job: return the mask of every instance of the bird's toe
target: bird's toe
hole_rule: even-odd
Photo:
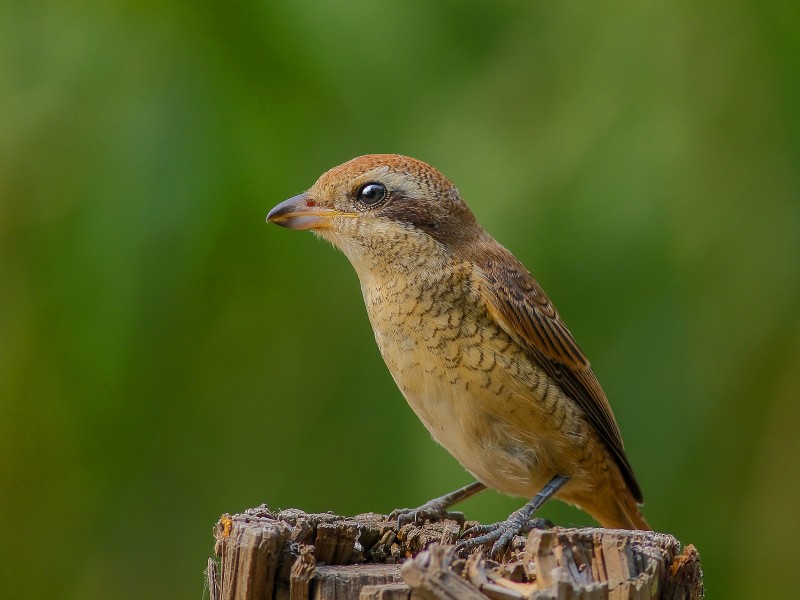
[[[447,511],[445,506],[438,502],[434,501],[430,501],[417,508],[409,509],[396,509],[391,512],[389,516],[390,520],[397,520],[398,524],[398,529],[409,523],[423,523],[427,521],[432,522],[447,520],[453,520],[457,522],[462,526],[465,521],[465,517],[462,512],[454,511]]]
[[[529,519],[522,510],[511,514],[507,520],[490,524],[473,526],[463,532],[455,548],[457,553],[468,553],[480,546],[492,544],[489,554],[492,559],[499,559],[507,551],[516,535],[523,535],[534,529],[549,529],[554,525],[549,520],[541,518]]]

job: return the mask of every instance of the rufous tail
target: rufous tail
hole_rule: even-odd
[[[651,530],[651,528],[641,512],[639,507],[630,493],[626,489],[626,493],[617,496],[618,514],[619,516],[615,523],[601,523],[604,527],[634,530]]]
[[[618,469],[613,468],[608,470],[609,480],[606,494],[599,494],[606,497],[604,514],[596,516],[603,527],[636,530],[652,530],[641,512],[640,507],[621,475]]]
[[[602,527],[607,528],[635,530],[651,530],[650,526],[640,510],[639,505],[618,470],[615,466],[604,472],[605,476],[593,486],[581,489],[565,489],[558,497],[568,502],[576,505],[596,519]]]

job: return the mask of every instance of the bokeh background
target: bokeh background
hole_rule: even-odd
[[[344,257],[312,236],[265,225],[264,216],[274,204],[309,187],[321,172],[356,155],[378,151],[409,154],[435,165],[456,183],[484,226],[526,263],[548,291],[593,364],[609,395],[646,496],[646,514],[653,526],[699,547],[710,598],[786,598],[800,524],[800,418],[800,13],[795,2],[430,2],[41,2],[0,3],[0,513],[4,518],[0,563],[1,598],[201,598],[216,517],[259,504],[349,514],[414,505],[469,481],[463,469],[430,439],[395,388],[376,350],[354,273]],[[519,500],[486,493],[462,505],[468,517],[494,521],[521,505]],[[590,517],[552,502],[543,514],[563,524],[591,524]]]

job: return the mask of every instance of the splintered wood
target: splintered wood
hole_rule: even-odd
[[[674,537],[660,533],[589,528],[534,530],[526,538],[518,536],[501,564],[486,559],[478,552],[466,558],[455,556],[453,547],[461,528],[456,521],[406,525],[400,529],[384,515],[366,514],[343,518],[332,514],[308,514],[295,509],[273,513],[264,505],[233,516],[223,515],[214,530],[218,562],[209,559],[208,582],[211,600],[350,600],[437,600],[441,599],[510,600],[559,600],[632,599],[694,600],[704,596],[698,551],[689,544],[683,549]]]

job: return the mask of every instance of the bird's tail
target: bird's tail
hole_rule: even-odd
[[[640,506],[617,468],[612,468],[607,472],[610,480],[607,489],[611,492],[606,498],[603,514],[595,516],[603,527],[633,530],[652,530],[641,512]]]
[[[616,500],[617,508],[615,517],[612,522],[605,523],[601,522],[604,527],[634,530],[652,530],[642,513],[639,507],[630,492],[625,489],[625,493],[617,495]]]
[[[615,465],[607,471],[605,477],[589,488],[567,489],[559,497],[568,502],[574,504],[591,515],[605,528],[636,530],[652,530],[640,510],[639,505]]]

